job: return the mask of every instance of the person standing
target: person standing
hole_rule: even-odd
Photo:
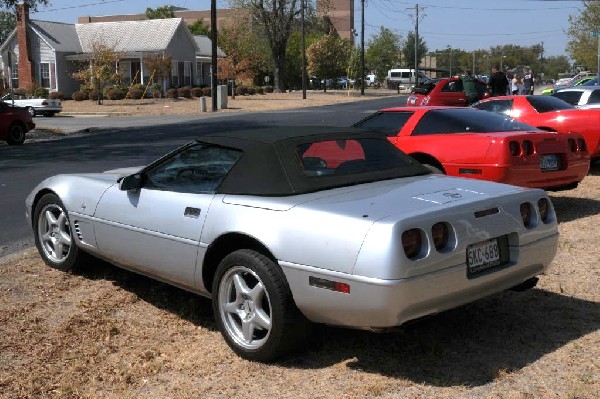
[[[520,75],[515,74],[513,80],[512,78],[511,87],[511,93],[514,95],[519,95],[523,94],[523,87],[524,87],[522,79]]]
[[[463,89],[467,97],[467,105],[470,105],[480,100],[480,94],[477,90],[476,80],[473,76],[471,70],[466,70],[464,75],[460,77],[462,81],[463,85]]]
[[[490,87],[491,91],[491,96],[503,96],[507,94],[508,86],[508,81],[505,74],[499,70],[499,66],[492,66],[492,73],[489,82],[488,86]]]
[[[534,81],[535,77],[533,72],[530,68],[527,73],[524,76],[523,82],[524,86],[524,93],[527,95],[533,95],[534,91]]]

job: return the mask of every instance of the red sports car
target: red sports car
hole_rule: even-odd
[[[17,107],[13,107],[6,103],[0,100],[0,140],[4,140],[10,145],[14,145],[23,144],[27,132],[35,128],[31,115],[27,112],[26,108]]]
[[[406,106],[423,106],[427,105],[432,106],[467,106],[467,97],[464,91],[462,79],[458,78],[444,78],[442,79],[431,79],[413,89],[407,100]],[[485,97],[487,92],[485,83],[478,80],[476,84],[481,99]]]
[[[575,132],[581,134],[585,139],[591,159],[600,158],[600,109],[578,109],[557,97],[532,95],[534,96],[504,96],[487,98],[471,106],[475,108],[509,116],[515,119],[541,129],[557,131],[559,133],[566,133]]]
[[[463,107],[400,107],[381,110],[354,125],[385,133],[393,143],[406,153],[412,156],[435,172],[456,176],[487,180],[534,188],[557,190],[574,188],[587,175],[590,165],[590,159],[582,136],[578,134],[561,134],[540,130],[507,117]]]

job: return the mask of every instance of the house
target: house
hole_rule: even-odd
[[[139,83],[146,84],[150,82],[154,72],[144,66],[144,57],[152,55],[169,55],[172,61],[170,79],[166,80],[163,88],[210,84],[211,48],[210,39],[193,37],[182,18],[76,24],[69,24],[45,21],[30,20],[28,6],[20,2],[17,6],[17,27],[0,47],[3,75],[7,84],[10,79],[14,88],[30,88],[38,85],[50,91],[60,91],[67,97],[80,88],[82,82],[74,79],[71,74],[81,69],[90,58],[93,46],[97,43],[105,45],[123,56],[114,68],[119,68],[124,76],[124,83],[128,84]],[[218,54],[223,57],[223,51]]]

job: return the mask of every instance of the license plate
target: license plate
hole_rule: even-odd
[[[557,155],[553,154],[548,154],[546,155],[542,155],[540,158],[540,167],[542,171],[547,171],[558,170],[559,168],[558,159]]]
[[[501,248],[497,239],[492,239],[471,245],[467,247],[467,262],[468,274],[471,275],[496,266],[502,263]]]

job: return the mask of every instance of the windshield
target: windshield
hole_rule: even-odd
[[[427,94],[432,91],[435,87],[440,81],[440,79],[430,79],[426,81],[421,83],[412,90],[413,93],[423,94]]]
[[[550,96],[527,96],[527,100],[533,107],[537,112],[542,113],[560,110],[575,109],[575,107],[560,99],[556,97]]]

